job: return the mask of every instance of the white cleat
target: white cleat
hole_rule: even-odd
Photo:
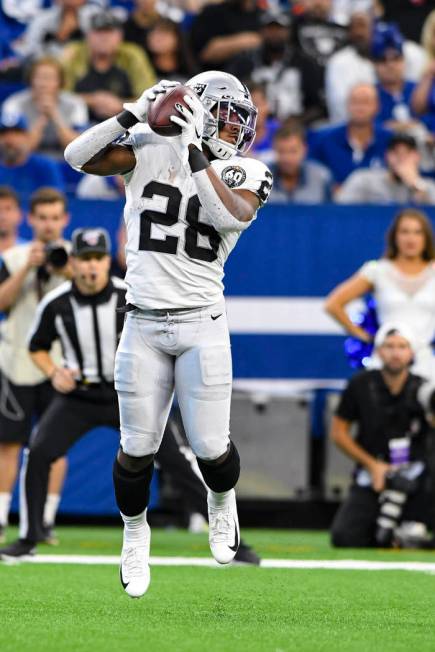
[[[240,535],[236,502],[235,491],[232,490],[226,502],[222,506],[217,507],[210,503],[210,492],[208,498],[209,530],[209,542],[211,551],[214,558],[219,564],[228,564],[233,560],[237,552],[240,540]]]
[[[150,528],[146,522],[146,529],[147,535],[145,540],[139,544],[124,543],[121,554],[120,571],[120,580],[125,591],[131,598],[141,598],[146,592],[150,583],[150,570],[149,566],[150,546]]]

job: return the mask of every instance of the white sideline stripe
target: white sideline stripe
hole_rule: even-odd
[[[412,561],[400,562],[389,562],[358,560],[303,560],[281,559],[262,559],[260,568],[299,569],[353,570],[383,571],[388,570],[400,570],[435,573],[435,562],[416,562]],[[26,563],[41,564],[67,564],[90,565],[119,565],[119,556],[99,555],[36,555],[25,560]],[[160,557],[152,556],[149,563],[154,566],[175,566],[222,567],[211,558],[193,557]]]
[[[244,297],[226,296],[226,302],[229,328],[231,333],[249,334],[289,334],[312,335],[343,335],[343,330],[324,310],[324,297]],[[348,305],[347,311],[351,314],[360,311],[364,304],[360,301],[355,301]]]

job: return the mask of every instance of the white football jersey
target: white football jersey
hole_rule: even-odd
[[[205,207],[200,205],[189,165],[183,164],[179,138],[165,138],[153,133],[147,125],[137,124],[124,144],[133,146],[137,163],[132,172],[125,175],[126,189],[126,202],[124,214],[127,234],[126,254],[127,266],[126,281],[128,302],[142,309],[161,309],[192,308],[210,305],[222,299],[223,289],[224,263],[237,241],[240,234],[235,232],[220,234],[212,226]],[[272,174],[264,164],[257,160],[235,156],[227,161],[215,160],[210,164],[229,187],[250,190],[258,196],[263,205],[267,200],[272,186]]]

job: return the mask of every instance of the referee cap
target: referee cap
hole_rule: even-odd
[[[72,256],[80,256],[89,253],[102,253],[100,254],[110,255],[111,249],[111,242],[109,234],[105,228],[81,228],[74,231],[72,235]]]

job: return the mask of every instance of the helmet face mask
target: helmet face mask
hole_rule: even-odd
[[[207,145],[213,155],[220,159],[228,159],[238,153],[246,153],[251,145],[255,137],[255,127],[257,115],[257,110],[253,104],[248,89],[237,78],[230,74],[212,71],[199,74],[185,84],[192,88],[197,94],[206,110],[204,124],[203,142]],[[226,126],[228,134],[233,136],[234,143],[220,137],[220,133]]]

